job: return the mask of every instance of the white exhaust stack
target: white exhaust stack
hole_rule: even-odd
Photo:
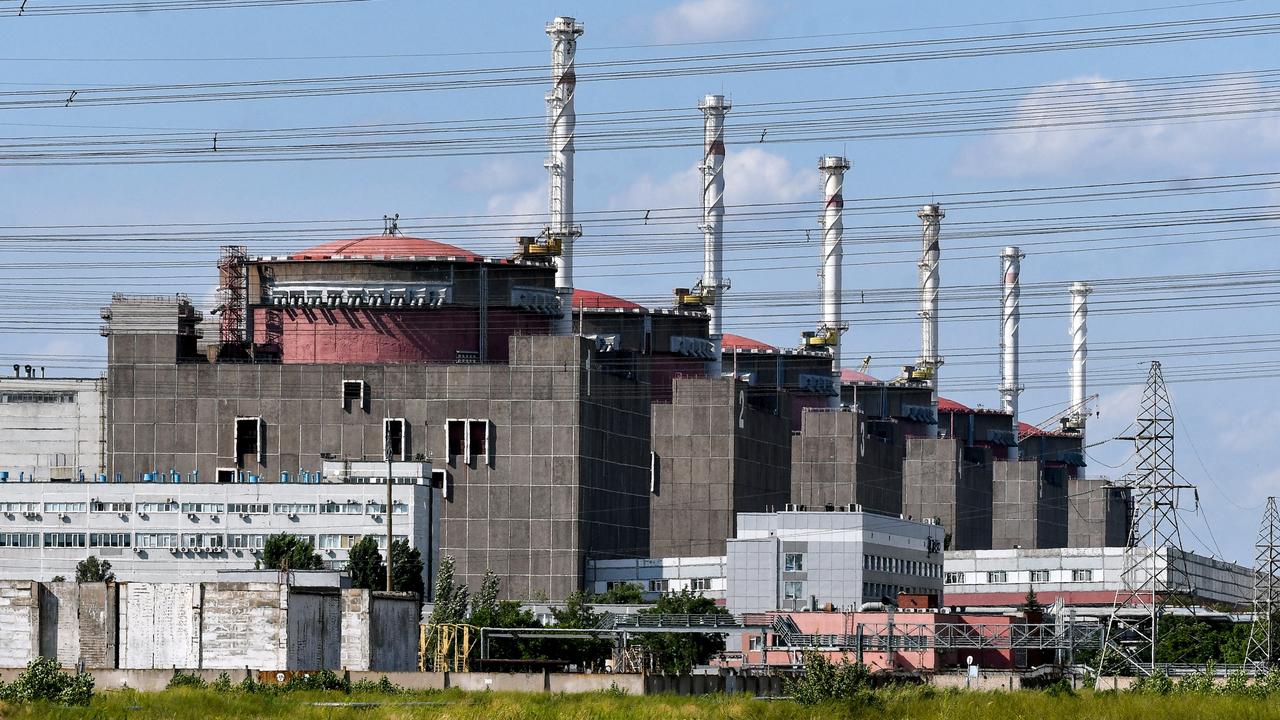
[[[581,229],[573,224],[573,176],[575,117],[574,101],[576,85],[575,61],[577,38],[584,33],[584,26],[573,18],[561,16],[547,24],[546,32],[552,39],[551,73],[553,85],[547,96],[550,153],[545,165],[549,172],[549,224],[546,230],[549,243],[560,245],[561,250],[556,259],[556,290],[561,300],[562,313],[554,327],[556,335],[572,334],[573,257],[572,252],[573,240],[581,234]]]
[[[1071,400],[1070,411],[1066,419],[1067,428],[1078,431],[1083,438],[1086,422],[1089,412],[1087,405],[1086,365],[1087,361],[1087,332],[1088,296],[1093,290],[1092,286],[1084,282],[1075,282],[1070,286],[1071,304],[1070,328],[1072,339],[1072,357],[1070,374]]]
[[[1001,254],[1002,290],[1001,345],[1001,381],[1000,388],[1002,410],[1012,416],[1011,425],[1016,442],[1019,430],[1018,397],[1023,388],[1019,384],[1019,333],[1020,311],[1020,261],[1024,256],[1017,246],[1005,247]],[[1008,449],[1008,460],[1017,460],[1019,455],[1019,449],[1016,445]]]
[[[706,95],[698,105],[704,116],[704,156],[701,167],[703,182],[703,219],[701,227],[704,233],[704,270],[698,286],[706,302],[709,324],[709,338],[713,346],[713,359],[707,364],[708,377],[717,378],[722,375],[722,341],[723,331],[722,296],[728,285],[723,276],[724,169],[725,152],[724,135],[724,120],[731,107],[731,102],[721,95]]]
[[[936,423],[938,403],[938,369],[944,363],[938,352],[938,301],[940,282],[940,247],[939,243],[940,221],[946,216],[939,203],[922,206],[917,214],[922,222],[922,257],[919,264],[921,292],[921,356],[917,364],[917,374],[928,382],[931,391],[931,405],[935,420],[927,429],[928,437],[936,437],[938,428]]]
[[[819,160],[818,167],[822,175],[824,199],[824,209],[822,219],[823,241],[823,258],[821,268],[822,320],[819,331],[829,339],[828,344],[832,357],[832,374],[836,395],[828,399],[831,408],[839,408],[841,404],[840,389],[841,356],[840,351],[840,336],[847,328],[842,319],[843,205],[843,175],[852,166],[846,158],[839,156],[824,156]]]

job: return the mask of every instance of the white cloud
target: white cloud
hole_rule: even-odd
[[[792,202],[816,194],[816,181],[813,172],[796,168],[786,158],[759,148],[749,147],[740,151],[730,147],[725,162],[725,201],[728,206],[759,203]],[[701,207],[701,174],[696,161],[686,168],[663,178],[642,175],[633,182],[631,186],[611,199],[610,204],[612,208],[641,209],[683,207]]]
[[[1126,433],[1134,422],[1141,405],[1144,389],[1144,385],[1130,385],[1100,393],[1096,406],[1096,417],[1091,418],[1087,428],[1087,442],[1093,444]],[[1088,449],[1088,456],[1096,462],[1091,463],[1088,474],[1092,477],[1107,476],[1117,480],[1131,465],[1128,461],[1132,457],[1134,448],[1133,442],[1116,440]]]
[[[546,223],[548,215],[548,185],[545,181],[533,187],[494,194],[489,197],[486,207],[486,212],[497,217],[494,221],[504,223],[495,234],[504,237],[513,238],[520,235],[537,235]]]
[[[767,16],[766,5],[758,0],[686,0],[661,12],[653,21],[654,37],[661,42],[689,42],[738,38],[758,25]]]
[[[1022,177],[1051,175],[1067,172],[1114,167],[1167,168],[1183,171],[1207,171],[1232,160],[1257,159],[1260,154],[1280,152],[1280,118],[1249,116],[1217,121],[1191,121],[1174,117],[1137,124],[1117,123],[1119,118],[1133,118],[1134,107],[1141,107],[1150,96],[1139,93],[1128,83],[1092,76],[1052,83],[1032,91],[1020,103],[1007,125],[1027,128],[989,136],[965,147],[957,156],[954,173],[963,176],[996,177]],[[1221,94],[1234,100],[1229,110],[1252,108],[1270,109],[1259,88],[1236,79]],[[1054,127],[1065,122],[1073,123],[1074,127]],[[1112,109],[1097,107],[1102,100]],[[1158,109],[1151,112],[1170,114]]]
[[[468,163],[462,171],[452,179],[452,185],[458,189],[469,193],[491,191],[507,191],[527,185],[534,179],[536,165],[529,163],[526,159],[513,156],[501,156],[474,163]]]

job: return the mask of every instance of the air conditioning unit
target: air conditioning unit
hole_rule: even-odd
[[[68,514],[64,513],[60,513],[57,518],[64,521],[68,519]]]
[[[189,519],[194,521],[198,519],[198,517],[196,513],[188,513],[188,517]]]
[[[184,553],[182,554],[188,553],[190,549],[189,548],[184,546],[181,546],[176,550],[180,553]]]
[[[295,513],[289,513],[288,518],[292,520],[297,520],[299,516]]]

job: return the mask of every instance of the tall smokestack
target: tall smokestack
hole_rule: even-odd
[[[573,224],[573,177],[575,116],[574,101],[576,85],[575,60],[577,39],[584,31],[584,26],[573,18],[561,16],[547,24],[546,32],[552,39],[551,72],[553,87],[547,96],[550,153],[545,165],[549,172],[549,223],[546,233],[551,244],[559,244],[561,251],[556,260],[556,290],[561,300],[562,314],[555,325],[555,334],[567,335],[572,333],[573,257],[573,240],[581,234],[581,229]]]
[[[1072,339],[1072,357],[1070,374],[1071,394],[1071,406],[1067,419],[1068,427],[1079,431],[1083,437],[1087,417],[1089,413],[1087,405],[1086,365],[1087,361],[1087,332],[1088,296],[1093,290],[1092,286],[1084,282],[1075,282],[1070,286],[1071,304],[1070,328]]]
[[[1020,265],[1020,261],[1024,256],[1017,246],[1005,247],[1001,254],[1002,286],[1001,347],[1001,383],[999,389],[1001,396],[1002,410],[1012,416],[1011,425],[1015,440],[1019,431],[1018,398],[1022,388],[1019,383]],[[1016,444],[1009,448],[1008,460],[1016,460],[1019,452]]]
[[[839,156],[823,156],[817,164],[823,178],[824,210],[822,218],[823,240],[823,257],[821,269],[822,319],[819,332],[829,338],[829,347],[832,357],[832,374],[837,393],[829,399],[829,407],[840,408],[840,335],[847,327],[842,320],[843,203],[843,175],[852,166],[846,158]]]
[[[938,370],[943,362],[938,353],[938,299],[940,283],[940,247],[939,243],[940,223],[945,214],[940,204],[929,204],[920,208],[917,214],[922,222],[922,257],[919,264],[921,293],[921,356],[917,365],[931,388],[931,404],[935,420],[926,430],[931,438],[937,436]]]
[[[723,95],[706,95],[698,105],[704,116],[704,156],[701,167],[703,182],[703,214],[702,229],[704,233],[704,269],[700,284],[703,297],[710,300],[706,305],[709,321],[709,338],[713,345],[713,360],[708,364],[707,371],[710,377],[720,377],[722,373],[722,338],[723,334],[722,293],[729,287],[723,276],[724,169],[725,152],[724,135],[724,119],[732,104]]]

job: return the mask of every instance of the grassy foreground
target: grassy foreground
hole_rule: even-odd
[[[247,694],[182,689],[153,693],[119,691],[98,693],[89,707],[66,707],[52,704],[0,705],[0,718],[128,718],[133,720],[203,718],[288,718],[336,720],[351,718],[375,720],[407,718],[509,720],[566,718],[588,720],[640,720],[699,719],[771,720],[856,718],[954,720],[1055,720],[1059,718],[1083,718],[1105,720],[1222,720],[1280,720],[1280,704],[1246,697],[1177,695],[1169,696],[1082,692],[1071,696],[1038,692],[988,693],[907,689],[881,692],[871,705],[832,704],[807,707],[788,701],[756,701],[743,696],[704,696],[688,698],[672,696],[629,697],[606,693],[571,695],[499,693],[426,692],[388,695],[330,692],[300,692],[278,695]]]

